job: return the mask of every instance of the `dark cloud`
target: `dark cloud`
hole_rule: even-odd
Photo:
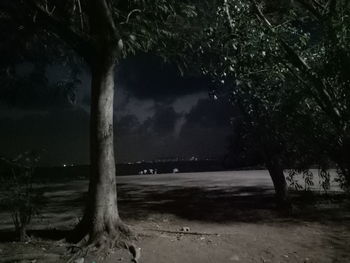
[[[125,162],[141,160],[150,160],[165,157],[190,157],[194,155],[200,157],[214,157],[222,155],[226,152],[227,144],[227,138],[231,131],[230,122],[233,113],[231,105],[223,101],[213,101],[209,99],[207,94],[210,87],[210,82],[203,78],[188,77],[182,78],[174,66],[166,65],[154,56],[144,55],[132,58],[122,63],[117,79],[115,103],[115,122],[116,156],[117,162]],[[40,72],[30,69],[27,65],[19,69],[21,77],[16,80],[8,90],[8,94],[4,93],[4,86],[0,87],[0,154],[11,157],[28,150],[35,150],[46,149],[42,161],[47,164],[78,163],[89,163],[89,115],[90,93],[90,77],[87,71],[83,70],[79,76],[81,85],[76,83],[75,104],[70,103],[65,87],[57,85],[57,81],[69,79],[69,70],[58,66],[52,66]]]
[[[128,114],[127,115],[123,115],[120,119],[114,121],[115,131],[118,137],[125,136],[134,135],[138,132],[141,126],[141,124],[138,119],[136,115]]]
[[[141,122],[137,115],[131,114],[120,115],[115,121],[116,156],[117,162],[124,162],[142,160],[150,160],[165,157],[189,157],[193,156],[203,157],[215,157],[225,154],[227,146],[227,138],[231,130],[227,113],[230,109],[225,107],[225,105],[208,100],[200,100],[188,114],[177,113],[171,105],[157,104],[154,108],[154,115]],[[43,162],[47,164],[78,163],[88,163],[89,150],[89,114],[78,106],[68,110],[43,111],[25,115],[17,113],[17,119],[13,113],[7,118],[1,111],[0,128],[1,147],[0,154],[11,157],[28,150],[36,150],[45,149],[43,156]],[[180,124],[179,131],[175,128]]]
[[[185,117],[185,121],[180,131],[179,136],[181,148],[181,152],[185,155],[200,155],[201,158],[206,157],[213,158],[224,154],[227,148],[228,138],[231,132],[230,118],[234,115],[231,104],[224,101],[215,101],[208,99],[201,99]]]
[[[136,116],[130,115],[126,115],[118,121],[117,125],[119,132],[115,133],[118,143],[116,147],[119,161],[130,160],[139,160],[146,159],[150,160],[165,157],[183,157],[188,158],[192,156],[196,156],[202,158],[214,158],[226,154],[228,143],[228,138],[231,133],[232,128],[230,124],[230,119],[233,113],[232,107],[228,102],[220,101],[215,101],[208,99],[200,99],[187,114],[181,114],[176,112],[172,106],[166,105],[156,105],[154,115],[143,122],[139,122]],[[180,125],[178,133],[176,128]]]
[[[167,100],[172,101],[178,97],[203,91],[208,92],[211,86],[211,82],[207,79],[203,77],[186,76],[182,77],[176,66],[163,63],[161,58],[154,56],[143,54],[145,55],[139,55],[128,59],[122,62],[118,72],[118,79],[123,86],[127,87],[129,93],[139,99],[153,99],[157,101],[162,101]]]
[[[186,123],[193,125],[199,125],[205,127],[230,127],[230,119],[233,117],[234,113],[232,105],[228,101],[222,100],[217,101],[209,99],[200,99],[197,103],[186,116]]]
[[[69,162],[74,163],[88,163],[89,131],[89,116],[85,111],[78,108],[74,108],[69,110],[64,110],[45,112],[38,112],[26,115],[21,115],[17,118],[13,118],[15,110],[13,110],[11,115],[6,114],[11,117],[0,117],[0,134],[1,142],[0,155],[10,157],[29,150],[42,151],[42,160],[43,164],[60,164]],[[4,116],[3,112],[0,112],[0,116]]]
[[[116,133],[117,143],[116,148],[118,161],[124,162],[122,161],[150,160],[160,158],[163,156],[176,155],[175,150],[176,146],[175,129],[176,125],[182,114],[177,113],[172,106],[164,105],[156,105],[155,107],[153,116],[148,118],[142,122],[134,115],[123,115],[116,123]]]
[[[2,84],[0,88],[0,103],[5,106],[16,109],[33,110],[47,110],[57,108],[71,108],[71,104],[75,102],[75,89],[79,86],[79,82],[76,80],[63,77],[54,81],[49,80],[46,67],[40,66],[35,67],[31,64],[20,64],[17,68],[16,72],[13,72],[6,77],[2,79]]]
[[[173,133],[175,130],[176,123],[179,119],[181,116],[181,114],[177,113],[172,106],[161,104],[157,104],[155,107],[155,113],[152,117],[147,119],[144,123],[141,129],[153,133],[158,136],[164,136]]]

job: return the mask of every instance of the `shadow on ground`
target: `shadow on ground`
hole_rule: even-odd
[[[47,240],[58,241],[66,238],[70,233],[70,231],[66,230],[48,229],[45,229],[41,230],[30,230],[27,232],[28,236],[35,236],[35,237],[40,239]],[[14,242],[18,241],[16,234],[11,230],[1,230],[0,233],[0,243]]]
[[[349,199],[344,199],[344,195],[329,196],[301,193],[293,194],[294,210],[282,211],[276,208],[272,189],[268,187],[252,187],[212,186],[206,187],[151,185],[118,184],[118,196],[120,213],[123,219],[130,220],[147,220],[154,215],[171,215],[182,219],[217,223],[243,222],[260,223],[297,223],[308,221],[319,222],[325,224],[341,224],[348,228],[350,224]],[[42,186],[47,194],[47,206],[43,212],[43,217],[69,229],[72,229],[72,220],[76,222],[83,209],[86,196],[86,181],[76,181],[74,182]],[[59,240],[66,235],[68,231],[59,231],[43,223],[41,224],[50,230],[32,232],[37,236],[48,239]],[[8,241],[13,239],[13,233],[7,232],[0,232],[0,241]]]
[[[255,213],[259,210],[267,210],[275,208],[274,198],[268,189],[252,187],[243,187],[227,189],[212,187],[205,188],[193,187],[188,187],[178,188],[180,187],[165,188],[149,185],[141,188],[130,187],[126,185],[119,185],[119,205],[123,218],[130,218],[138,220],[147,218],[151,214],[171,214],[185,219],[192,220],[221,222],[232,221],[257,221],[261,220],[261,213]]]
[[[293,210],[277,209],[275,199],[273,193],[270,188],[256,187],[209,187],[205,188],[193,187],[181,187],[164,188],[157,186],[152,186],[148,185],[143,187],[124,185],[119,185],[119,206],[123,218],[133,219],[137,220],[144,219],[155,213],[160,214],[171,214],[184,219],[219,223],[240,222],[266,223],[271,222],[284,222],[317,221],[321,223],[344,222],[350,223],[349,205],[345,203],[345,212],[343,205],[344,195],[330,196],[300,193],[293,193]],[[342,207],[338,204],[341,203]]]

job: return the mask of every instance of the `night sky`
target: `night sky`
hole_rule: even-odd
[[[118,163],[144,160],[148,161],[157,159],[177,157],[189,158],[195,156],[201,159],[208,158],[220,159],[227,152],[228,144],[228,136],[233,132],[229,122],[232,115],[232,108],[226,99],[213,100],[209,96],[209,91],[215,88],[209,79],[197,76],[186,76],[182,77],[176,67],[162,63],[161,59],[148,55],[140,55],[124,60],[116,72],[115,119],[115,135],[116,159]],[[29,150],[42,151],[42,165],[60,165],[64,163],[87,164],[89,159],[89,115],[90,93],[90,78],[87,70],[82,69],[79,75],[81,82],[76,88],[76,101],[72,104],[58,92],[53,92],[42,89],[40,84],[36,84],[29,88],[21,89],[10,96],[1,96],[0,101],[0,155],[10,158],[22,152]],[[54,64],[46,67],[44,71],[46,75],[48,83],[52,85],[69,77],[67,66]],[[17,73],[23,77],[31,73],[32,68],[30,64],[25,63],[17,66]]]

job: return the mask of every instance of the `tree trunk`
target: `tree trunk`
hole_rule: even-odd
[[[22,225],[17,229],[18,233],[19,241],[22,242],[23,242],[27,241],[28,235],[27,237],[26,226],[24,225]]]
[[[289,208],[290,206],[290,201],[288,192],[288,188],[284,174],[282,166],[277,162],[272,161],[267,164],[267,168],[273,182],[277,204],[280,208]]]
[[[117,202],[116,174],[114,150],[113,131],[113,109],[114,87],[114,72],[115,62],[113,53],[103,52],[107,55],[100,55],[97,60],[94,60],[91,70],[92,77],[91,90],[90,144],[90,178],[87,204],[83,218],[77,227],[73,239],[76,241],[84,240],[96,245],[101,246],[107,243],[118,241],[125,238],[130,233],[128,227],[124,225],[119,216]]]

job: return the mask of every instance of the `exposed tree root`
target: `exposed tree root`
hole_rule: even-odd
[[[100,225],[98,228],[93,226],[91,220],[86,220],[82,219],[76,227],[67,238],[67,241],[77,244],[78,246],[93,245],[99,247],[108,243],[113,243],[118,246],[119,241],[124,242],[134,238],[135,236],[129,227],[119,219],[111,223],[111,221]]]
[[[191,235],[208,236],[217,236],[221,234],[213,233],[199,232],[195,232],[189,231],[191,232],[181,231],[175,231],[160,229],[146,229],[149,231],[159,232],[173,234],[178,234]]]
[[[71,255],[67,262],[69,263],[80,257],[85,257],[89,253],[93,253],[99,255],[107,255],[111,249],[116,248],[121,248],[128,249],[131,253],[130,247],[134,246],[131,241],[136,239],[135,235],[128,226],[119,219],[113,224],[109,223],[103,224],[99,231],[92,231],[97,228],[95,228],[90,224],[86,224],[82,221],[80,222],[67,240],[68,241],[77,244],[69,247]]]

